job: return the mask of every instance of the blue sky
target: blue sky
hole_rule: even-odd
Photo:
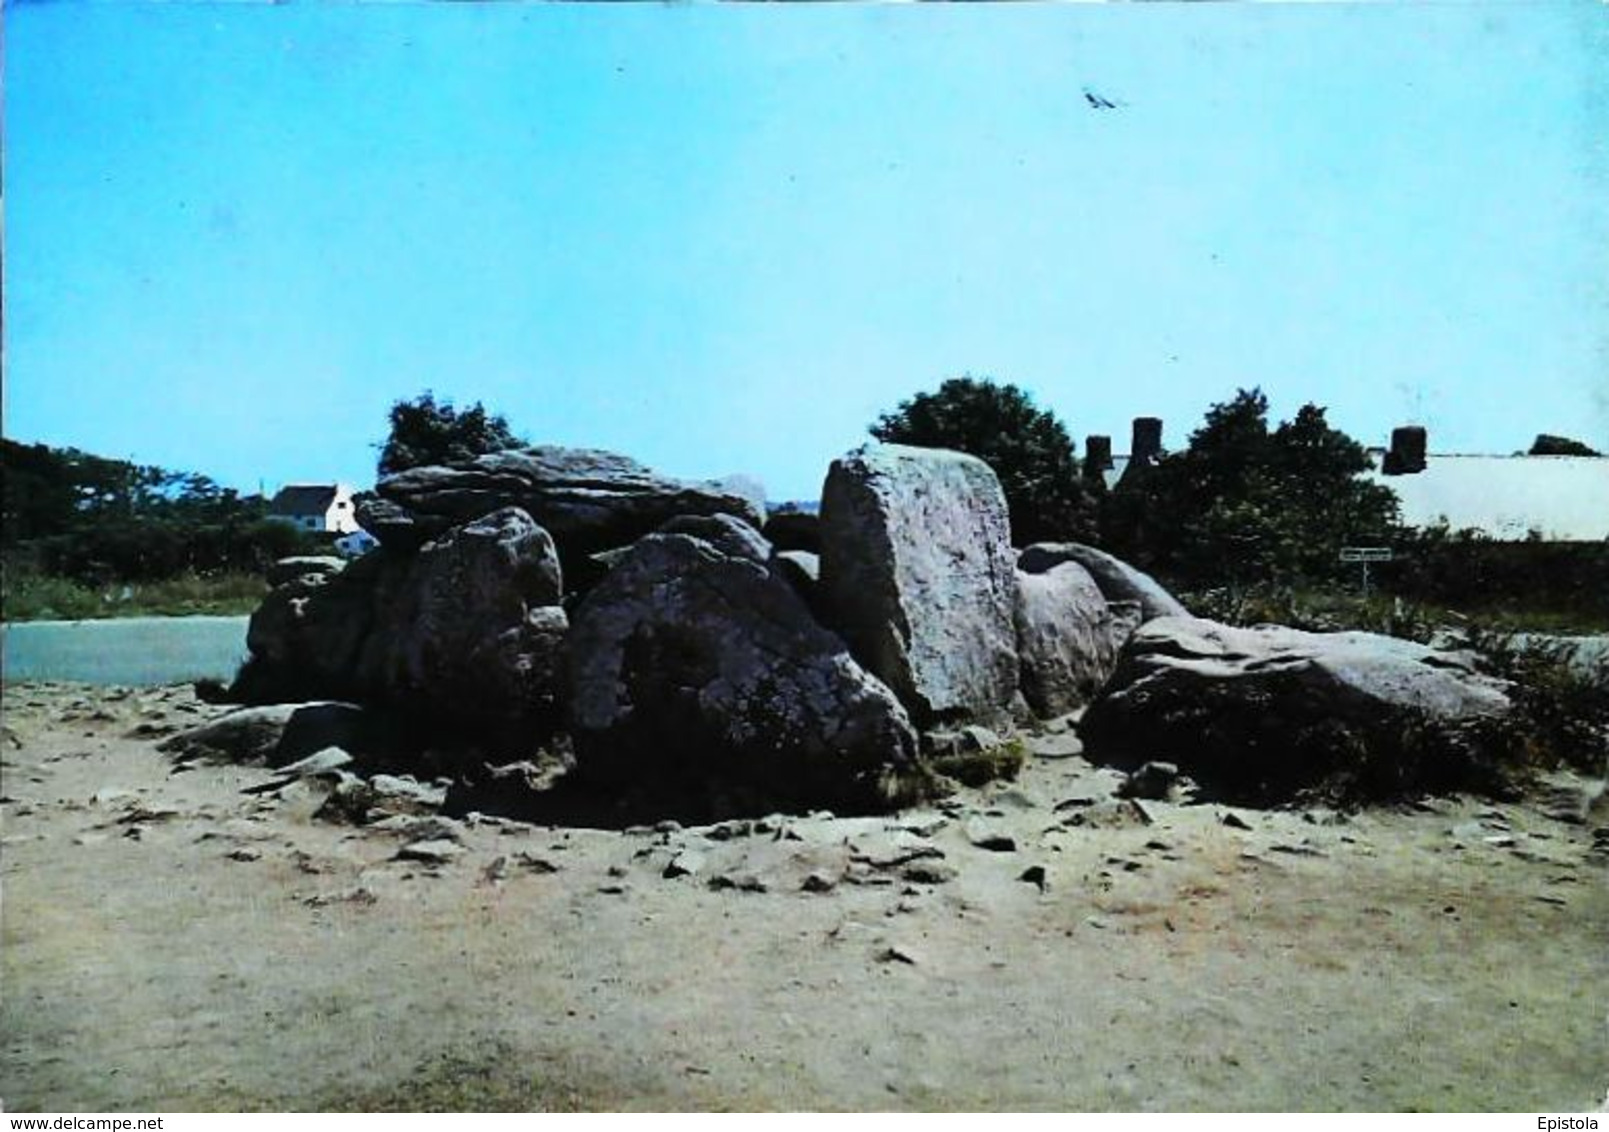
[[[1436,451],[1513,451],[1544,430],[1609,444],[1609,9],[1589,3],[1376,6],[905,6],[86,4],[8,4],[5,59],[6,435],[208,473],[234,487],[334,478],[368,484],[389,403],[424,391],[501,411],[530,440],[616,448],[675,475],[759,474],[773,498],[814,497],[827,464],[896,402],[964,371],[1018,382],[1082,436],[1110,432],[1122,452],[1132,415],[1162,415],[1174,445],[1237,386],[1262,385],[1279,416],[1312,399],[1370,444],[1410,419],[1429,426]],[[1119,105],[1091,109],[1086,87]]]

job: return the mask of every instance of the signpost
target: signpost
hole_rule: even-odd
[[[1369,563],[1393,560],[1393,552],[1391,548],[1383,547],[1342,547],[1338,558],[1343,562],[1356,562],[1360,564],[1362,575],[1362,591],[1365,601],[1369,595]]]

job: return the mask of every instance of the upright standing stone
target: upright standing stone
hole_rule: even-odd
[[[1017,687],[1018,667],[1014,627],[1015,555],[1009,543],[1009,516],[1003,492],[992,469],[975,457],[952,451],[892,445],[868,445],[832,463],[825,482],[821,513],[821,580],[824,609],[832,627],[847,639],[856,658],[894,690],[919,725],[992,720],[1008,710]]]

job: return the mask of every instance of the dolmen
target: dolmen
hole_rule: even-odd
[[[937,752],[945,735],[995,736],[1088,708],[1080,728],[1091,758],[1165,760],[1190,773],[1277,791],[1333,775],[1343,763],[1380,777],[1415,743],[1428,750],[1507,710],[1505,687],[1475,671],[1469,658],[1363,634],[1315,635],[1275,629],[1239,630],[1195,618],[1154,579],[1098,549],[1069,541],[1013,549],[1006,500],[993,470],[975,457],[951,451],[872,443],[831,463],[817,514],[791,507],[771,522],[760,486],[742,477],[701,483],[670,478],[615,453],[546,445],[383,477],[357,512],[380,546],[347,566],[326,558],[289,559],[275,566],[272,589],[250,620],[247,660],[231,693],[247,703],[350,702],[473,745],[488,766],[562,750],[573,780],[596,792],[697,800],[712,815],[819,809],[865,813],[899,808],[948,789]]]

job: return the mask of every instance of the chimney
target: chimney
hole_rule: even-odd
[[[1162,435],[1163,423],[1160,418],[1150,417],[1137,417],[1132,422],[1131,465],[1151,465],[1156,463],[1162,453]]]
[[[1398,475],[1422,472],[1426,468],[1427,430],[1421,426],[1404,426],[1393,429],[1390,448],[1383,459],[1383,473],[1387,475]]]
[[[1106,472],[1114,466],[1111,453],[1111,440],[1109,436],[1092,434],[1085,437],[1085,456],[1080,466],[1079,473],[1086,485],[1098,492],[1103,492],[1106,486]]]
[[[1086,448],[1085,467],[1087,471],[1104,471],[1114,467],[1111,437],[1103,435],[1088,435],[1085,442]]]

